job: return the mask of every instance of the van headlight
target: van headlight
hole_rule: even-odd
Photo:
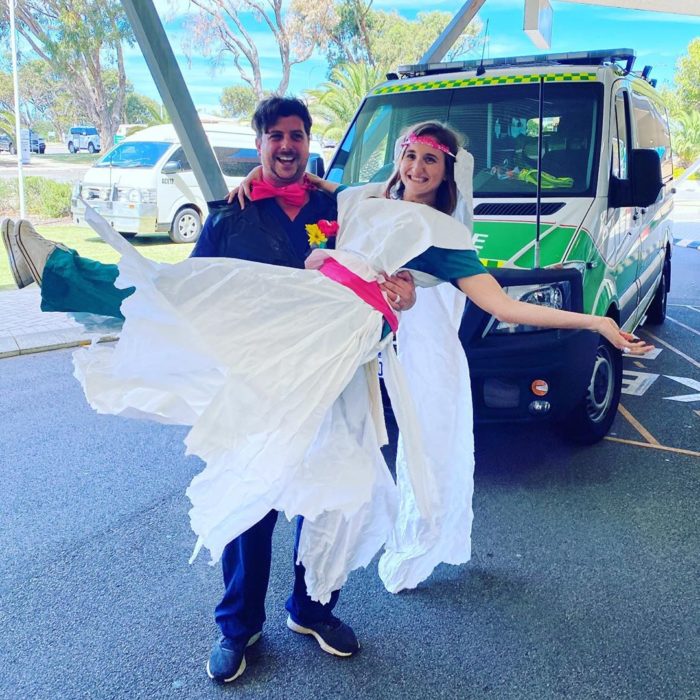
[[[508,287],[504,287],[504,291],[512,298],[525,303],[529,303],[541,306],[545,306],[556,309],[571,310],[571,288],[569,280],[539,285],[520,285]],[[529,332],[541,330],[541,327],[495,321],[487,332],[493,334],[500,334]]]

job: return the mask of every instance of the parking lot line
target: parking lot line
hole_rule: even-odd
[[[700,331],[697,330],[671,317],[667,315],[666,319],[674,323],[695,334],[700,336]]]
[[[651,433],[621,404],[618,405],[618,410],[621,414],[640,434],[649,444],[656,445],[660,445],[659,441],[651,435]]]
[[[692,456],[696,457],[700,457],[700,452],[679,448],[669,447],[667,446],[632,440],[608,436],[603,439],[610,441],[641,447],[654,449]]]
[[[659,338],[647,330],[643,330],[644,334],[648,336],[657,342],[666,347],[675,353],[682,357],[688,361],[697,368],[700,369],[700,362],[697,361],[665,341]]]

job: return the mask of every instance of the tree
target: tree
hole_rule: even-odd
[[[288,88],[292,65],[302,62],[311,56],[314,45],[308,45],[299,50],[292,47],[287,19],[283,14],[284,0],[190,0],[200,11],[189,23],[190,35],[185,44],[185,49],[188,54],[197,48],[206,55],[213,57],[216,66],[229,54],[232,58],[242,80],[252,88],[257,100],[263,99],[265,93],[262,82],[261,60],[255,37],[244,25],[244,13],[252,13],[259,23],[271,32],[275,40],[281,63],[282,75],[275,91],[283,95]]]
[[[673,140],[673,148],[675,152],[687,166],[700,156],[700,111],[696,110],[689,110],[676,114],[672,122]]]
[[[687,50],[687,54],[679,59],[674,79],[678,101],[678,106],[679,110],[700,110],[700,81],[698,77],[700,74],[700,38],[694,38],[689,44]]]
[[[346,63],[335,67],[331,72],[329,80],[314,90],[309,91],[309,95],[314,99],[308,105],[314,117],[318,117],[318,123],[323,125],[321,129],[323,137],[335,140],[340,140],[353,117],[361,101],[373,86],[382,81],[382,72],[366,63]]]
[[[72,99],[99,130],[103,143],[111,143],[124,109],[126,94],[126,79],[123,56],[122,41],[133,41],[131,31],[120,0],[17,0],[17,29],[36,54],[58,74],[63,76],[70,87]],[[105,69],[113,66],[117,80],[111,92],[108,87],[109,76]],[[6,20],[8,11],[6,2],[0,5],[0,18]]]
[[[311,3],[306,0],[292,0],[290,15],[290,27],[294,30],[295,44],[300,51],[318,45],[325,54],[331,69],[340,63],[366,63],[385,72],[394,70],[399,64],[414,63],[421,57],[452,19],[451,13],[434,11],[419,13],[415,20],[407,20],[395,12],[376,11],[371,9],[372,0],[321,0]],[[482,40],[479,36],[483,25],[478,21],[471,21],[447,55],[449,60],[478,48]]]
[[[125,108],[124,123],[133,124],[144,124],[149,126],[158,124],[167,123],[170,121],[166,110],[155,100],[147,96],[132,91],[127,94]]]
[[[224,88],[220,97],[220,102],[223,112],[226,117],[237,118],[247,118],[251,117],[257,102],[256,95],[251,86],[235,85]]]

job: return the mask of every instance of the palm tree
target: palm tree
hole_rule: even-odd
[[[362,100],[374,86],[382,80],[383,75],[380,70],[365,63],[344,63],[336,66],[332,71],[328,80],[316,89],[307,91],[311,99],[309,107],[318,124],[322,126],[322,135],[324,139],[340,140]]]
[[[673,148],[677,155],[686,163],[691,163],[700,156],[700,111],[696,110],[689,110],[675,114],[673,121]]]

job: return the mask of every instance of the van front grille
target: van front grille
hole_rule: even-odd
[[[490,203],[480,203],[474,208],[474,216],[536,216],[536,203],[509,203],[494,202]],[[543,202],[540,207],[541,215],[552,215],[566,205],[562,202]]]

